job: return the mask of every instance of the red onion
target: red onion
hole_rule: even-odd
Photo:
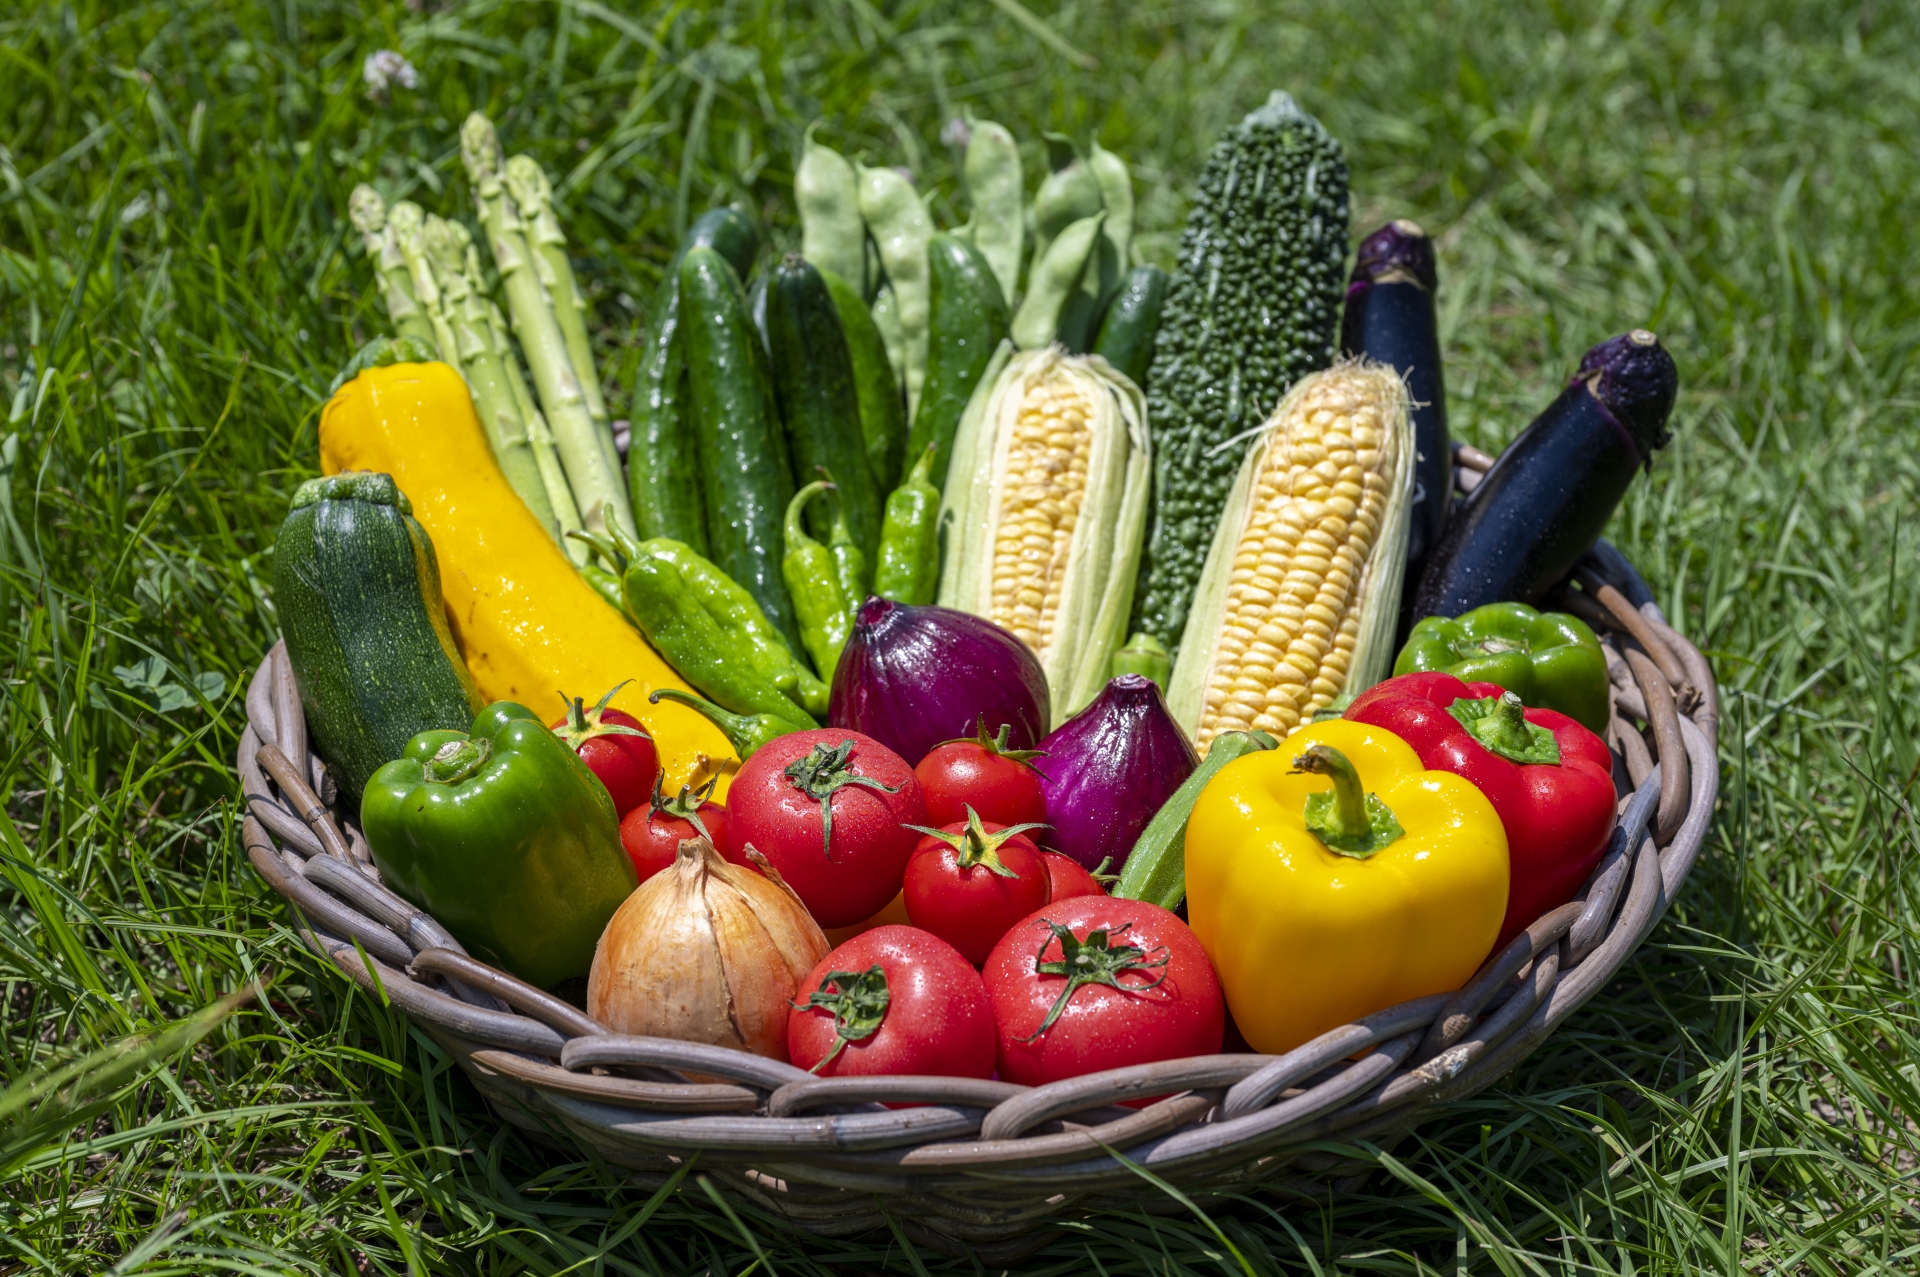
[[[1014,635],[980,616],[935,606],[912,606],[870,596],[861,606],[834,673],[828,715],[829,726],[856,730],[885,744],[913,766],[942,741],[972,736],[983,718],[989,736],[1006,723],[1014,748],[1031,748],[1050,722],[1047,682],[1036,656]]]
[[[1052,733],[1039,745],[1047,756],[1040,761],[1049,827],[1039,832],[1040,845],[1071,857],[1090,870],[1110,857],[1109,873],[1120,869],[1147,824],[1199,763],[1195,750],[1167,711],[1159,686],[1143,675],[1129,674],[1114,677],[1088,707]]]

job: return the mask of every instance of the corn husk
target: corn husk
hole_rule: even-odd
[[[947,543],[938,603],[994,620],[1032,646],[1047,677],[1055,726],[1090,701],[1105,684],[1127,620],[1145,529],[1151,482],[1151,448],[1143,394],[1101,357],[1068,355],[1058,346],[1015,354],[1004,343],[982,377],[959,424],[942,504]],[[1073,418],[1059,418],[1061,435],[1076,440],[1070,448],[1044,449],[1021,426],[1021,412],[1030,399],[1079,405]],[[1017,551],[1019,520],[1047,519],[1046,544]]]
[[[786,1061],[788,1013],[805,977],[830,949],[825,936],[798,898],[757,851],[747,850],[760,872],[725,861],[705,838],[682,841],[675,863],[641,884],[616,911],[598,942],[588,980],[588,1014],[615,1033],[669,1038],[742,1050]]]
[[[1200,578],[1168,687],[1168,709],[1203,754],[1219,731],[1254,728],[1282,736],[1312,720],[1314,714],[1377,683],[1390,670],[1412,500],[1414,448],[1410,400],[1402,377],[1390,367],[1365,360],[1347,361],[1297,382],[1252,441],[1233,484]],[[1363,494],[1357,504],[1335,486],[1358,481]],[[1377,437],[1356,447],[1349,430],[1364,430]],[[1322,536],[1333,543],[1324,555],[1306,548]],[[1286,536],[1296,537],[1290,549],[1278,548]]]

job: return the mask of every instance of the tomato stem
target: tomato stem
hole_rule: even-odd
[[[789,764],[782,772],[796,790],[820,803],[823,829],[823,855],[831,860],[832,796],[847,785],[859,785],[890,794],[898,792],[898,787],[889,786],[874,778],[857,775],[850,770],[850,756],[855,744],[851,738],[836,745],[816,744],[802,757]]]
[[[1084,941],[1076,938],[1070,928],[1046,918],[1042,920],[1052,933],[1042,943],[1035,957],[1035,974],[1064,976],[1067,983],[1037,1030],[1020,1041],[1033,1042],[1053,1026],[1065,1009],[1073,994],[1086,985],[1099,984],[1132,993],[1149,991],[1165,981],[1171,954],[1164,944],[1150,952],[1135,944],[1113,943],[1133,925],[1127,922],[1116,928],[1101,926],[1089,931]],[[1117,978],[1128,972],[1160,971],[1149,983],[1122,986]],[[1058,961],[1043,961],[1048,946],[1058,940],[1063,957]]]
[[[835,1040],[832,1049],[808,1071],[817,1073],[841,1053],[848,1043],[868,1038],[881,1027],[890,1003],[890,991],[884,969],[877,963],[864,972],[830,971],[805,1003],[791,1003],[797,1010],[825,1009],[835,1017]]]
[[[1019,874],[1005,866],[999,857],[999,848],[1014,836],[1047,826],[1039,821],[1010,826],[989,834],[974,808],[968,803],[966,828],[958,833],[950,833],[942,829],[908,824],[904,827],[942,841],[955,850],[960,869],[983,866],[998,876],[1016,878]]]

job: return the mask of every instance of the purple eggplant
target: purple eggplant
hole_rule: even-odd
[[[1347,291],[1341,329],[1341,349],[1349,355],[1368,357],[1397,369],[1406,380],[1413,404],[1416,457],[1414,470],[1415,488],[1407,541],[1407,581],[1417,582],[1427,555],[1440,538],[1452,501],[1451,446],[1448,434],[1442,365],[1435,312],[1436,267],[1433,243],[1415,222],[1398,218],[1367,237],[1360,246]],[[1403,637],[1413,623],[1411,590],[1404,597],[1398,631]]]
[[[1091,871],[1108,859],[1110,870],[1117,873],[1149,822],[1198,765],[1197,753],[1167,711],[1159,686],[1141,674],[1126,674],[1111,679],[1104,690],[1083,710],[1040,742],[1045,755],[1037,765],[1042,774],[1048,826],[1037,835],[1041,846],[1069,856]]]
[[[883,742],[913,766],[940,742],[974,735],[982,721],[990,736],[1006,725],[1013,749],[1032,748],[1051,721],[1046,677],[1035,655],[1014,635],[980,616],[935,606],[912,606],[870,596],[860,607],[833,676],[828,715],[829,726],[856,730]]]
[[[1414,616],[1455,616],[1486,603],[1501,601],[1538,602],[1595,542],[1637,472],[1671,438],[1667,426],[1678,384],[1675,363],[1652,332],[1638,329],[1592,347],[1562,393],[1508,446],[1471,495],[1458,506],[1429,558],[1414,599]]]

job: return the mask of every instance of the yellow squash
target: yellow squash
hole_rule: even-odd
[[[398,364],[365,370],[342,387],[324,408],[319,433],[322,469],[327,475],[350,469],[392,474],[431,538],[437,555],[448,621],[472,675],[486,700],[512,700],[557,720],[564,710],[563,694],[593,701],[613,685],[629,680],[611,703],[644,721],[659,750],[668,792],[701,772],[732,769],[733,752],[720,732],[699,713],[674,703],[648,704],[652,689],[687,687],[622,616],[595,593],[510,487],[492,455],[463,378],[444,362]]]
[[[1508,895],[1508,849],[1504,828],[1491,803],[1471,782],[1449,772],[1426,771],[1411,745],[1382,728],[1330,719],[1295,732],[1273,750],[1250,753],[1225,766],[1202,791],[1193,809],[1184,845],[1190,925],[1216,966],[1236,1023],[1250,1044],[1263,1053],[1283,1053],[1354,1019],[1409,999],[1461,987],[1486,958],[1500,928]]]

